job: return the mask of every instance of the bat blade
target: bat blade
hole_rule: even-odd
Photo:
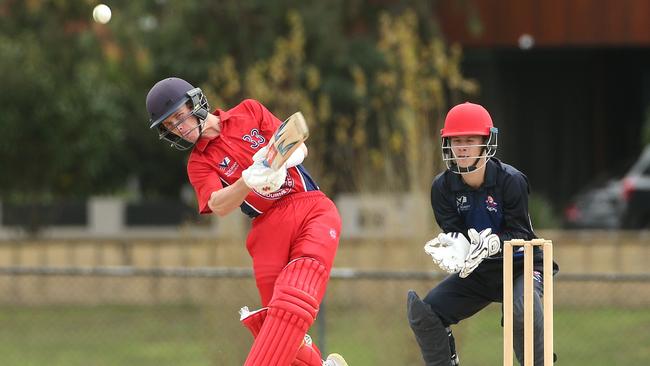
[[[275,132],[268,144],[269,150],[263,164],[275,170],[279,169],[287,160],[291,155],[309,136],[309,131],[302,112],[296,112],[284,121]]]

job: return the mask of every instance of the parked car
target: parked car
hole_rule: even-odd
[[[602,185],[591,188],[579,193],[565,209],[564,214],[564,223],[567,228],[608,228],[639,229],[650,228],[650,144],[644,148],[640,156],[627,173],[620,179],[613,179]]]
[[[621,227],[627,229],[633,229],[650,228],[650,145],[647,145],[638,159],[622,180],[622,196],[625,204],[621,220]]]
[[[599,228],[612,229],[619,228],[621,223],[621,218],[625,205],[622,194],[622,185],[620,180],[611,180],[603,185],[588,189],[578,194],[566,208],[564,212],[564,220],[566,228],[586,228],[595,229]]]

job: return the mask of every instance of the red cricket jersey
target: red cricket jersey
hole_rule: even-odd
[[[236,182],[241,176],[242,171],[252,164],[252,157],[258,150],[266,145],[281,122],[260,103],[255,100],[247,99],[228,111],[217,110],[212,113],[220,117],[221,123],[221,131],[218,137],[211,139],[202,138],[197,142],[190,155],[187,168],[189,179],[195,190],[198,202],[199,212],[204,214],[212,212],[208,206],[208,200],[213,192]],[[248,195],[241,206],[241,210],[246,214],[252,217],[262,214],[277,200],[292,193],[310,191],[320,189],[303,166],[299,165],[288,169],[286,181],[278,191],[267,194],[261,194],[253,190]]]

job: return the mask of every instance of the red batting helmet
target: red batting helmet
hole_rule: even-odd
[[[477,135],[484,136],[489,136],[492,128],[494,127],[490,114],[482,105],[466,102],[455,106],[449,111],[445,119],[444,127],[441,130],[442,137]]]

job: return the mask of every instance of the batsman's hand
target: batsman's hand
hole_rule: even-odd
[[[255,161],[253,164],[242,172],[242,178],[247,186],[261,194],[268,194],[277,191],[285,183],[287,172],[285,167],[275,170],[265,166],[261,161]]]
[[[285,168],[288,168],[296,166],[302,163],[306,157],[304,147],[299,147],[293,152],[284,164]],[[253,162],[262,162],[266,159],[269,149],[268,144],[258,150],[253,156]]]
[[[465,260],[463,267],[459,275],[461,278],[465,278],[476,269],[483,260],[487,257],[498,253],[500,249],[500,239],[496,234],[492,234],[490,228],[484,229],[479,233],[473,228],[468,230],[468,236],[470,239],[470,249]]]
[[[268,145],[266,145],[258,150],[253,156],[252,158],[254,163],[257,162],[262,162],[265,160],[268,153],[269,148]]]
[[[288,168],[296,166],[302,163],[306,157],[305,152],[305,146],[301,146],[294,151],[292,153],[286,161],[285,163],[285,167]]]
[[[461,233],[453,232],[451,233],[441,233],[435,238],[426,243],[424,247],[425,252],[432,256],[433,262],[437,265],[444,271],[450,273],[457,273],[462,269],[469,250],[470,244],[466,238]]]

